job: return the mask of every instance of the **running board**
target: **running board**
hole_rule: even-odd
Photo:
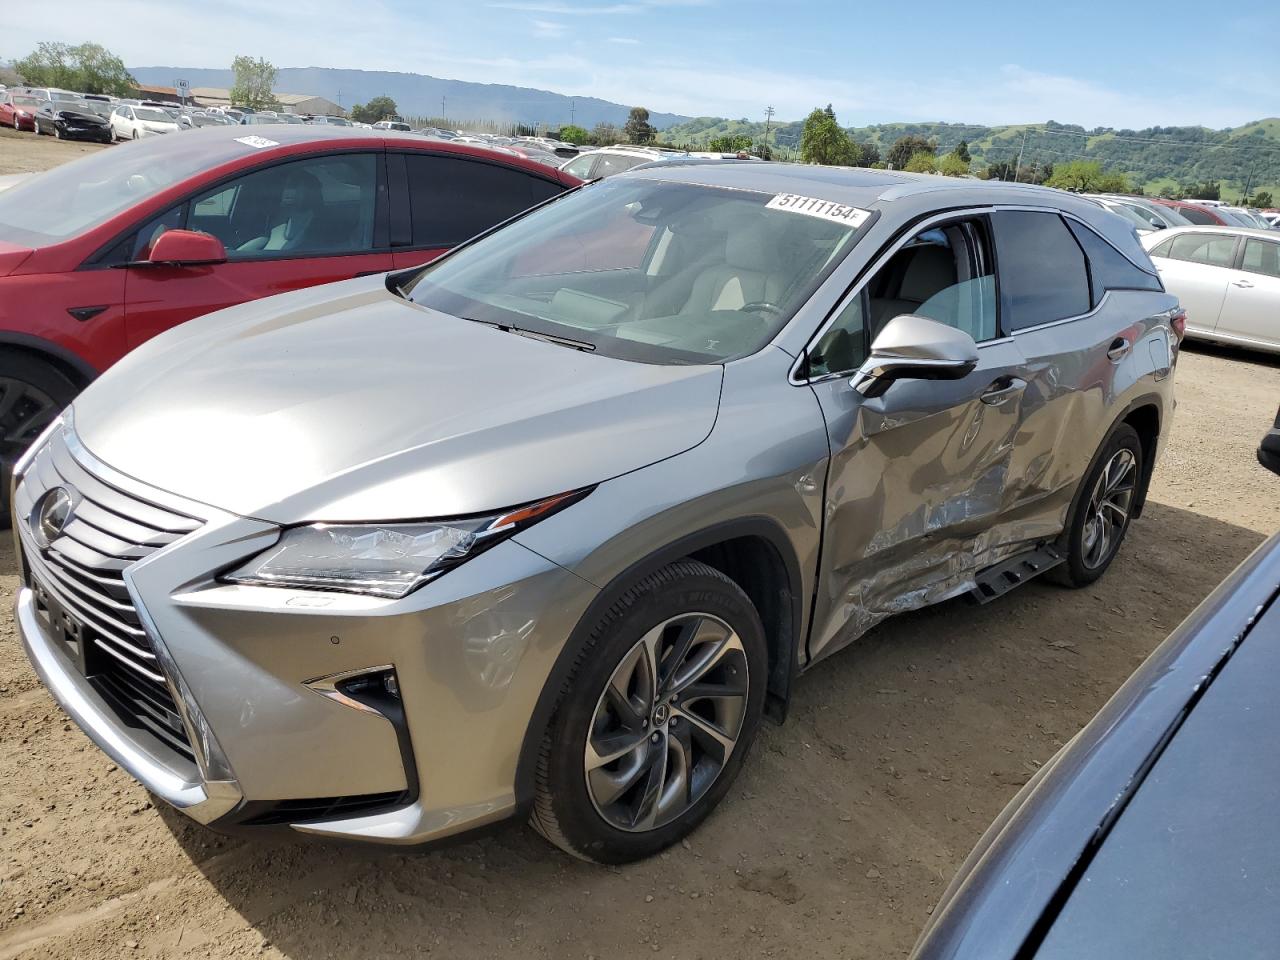
[[[977,573],[975,585],[969,592],[970,598],[981,605],[996,600],[1016,587],[1066,561],[1053,545],[1046,545],[1017,555]]]

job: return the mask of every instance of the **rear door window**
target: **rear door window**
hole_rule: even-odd
[[[1005,333],[1085,314],[1092,308],[1091,288],[1085,255],[1061,216],[1055,213],[1026,211],[997,211],[991,215],[995,234]]]
[[[408,183],[413,247],[452,247],[561,192],[561,185],[503,165],[465,158],[420,154],[405,154]]]
[[[1231,234],[1188,233],[1173,238],[1166,256],[1171,259],[1222,267],[1229,267],[1233,265],[1236,245],[1236,236]]]
[[[1246,240],[1245,244],[1242,268],[1247,272],[1272,277],[1280,277],[1280,244],[1251,238]]]

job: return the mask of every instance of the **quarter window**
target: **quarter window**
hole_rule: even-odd
[[[1172,259],[1215,266],[1228,267],[1233,264],[1236,241],[1236,236],[1228,234],[1222,235],[1202,233],[1186,233],[1173,238],[1167,257]]]
[[[1089,263],[1093,305],[1098,304],[1106,290],[1140,290],[1160,292],[1162,288],[1158,278],[1142,270],[1091,229],[1078,222],[1068,220],[1068,227],[1086,253]]]
[[[1248,272],[1273,277],[1280,277],[1280,245],[1269,241],[1253,239],[1246,239],[1243,260],[1243,269]]]
[[[866,326],[866,298],[865,291],[855,296],[838,315],[833,324],[810,351],[808,359],[808,376],[819,377],[840,373],[850,373],[859,368],[866,358],[867,331]]]
[[[1054,212],[1000,211],[993,214],[1001,284],[1005,331],[1010,332],[1087,313],[1092,307],[1089,276],[1084,254],[1062,218]]]
[[[409,187],[413,245],[420,247],[450,247],[470,238],[561,192],[560,185],[502,165],[454,157],[406,154],[405,159]]]

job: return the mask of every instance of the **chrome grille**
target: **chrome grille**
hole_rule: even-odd
[[[129,726],[142,729],[189,760],[194,759],[185,728],[162,669],[123,579],[126,568],[201,526],[199,520],[140,499],[100,480],[75,459],[61,435],[55,435],[38,455],[18,490],[15,505],[28,581],[43,616],[95,688]],[[70,492],[73,506],[70,521],[45,549],[40,547],[29,520],[48,490],[61,486]]]

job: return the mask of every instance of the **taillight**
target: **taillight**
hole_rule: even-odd
[[[1170,315],[1170,324],[1179,344],[1184,339],[1185,335],[1187,317],[1186,310],[1180,307]]]

